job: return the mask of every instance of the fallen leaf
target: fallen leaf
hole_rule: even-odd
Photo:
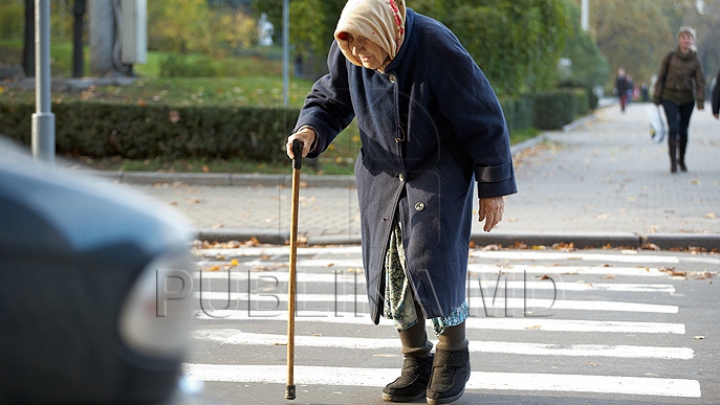
[[[591,366],[598,366],[598,364],[590,361],[588,361],[585,363]]]
[[[532,325],[534,326],[530,326],[523,328],[526,330],[537,330],[541,329],[541,325]]]
[[[203,173],[209,173],[210,171],[209,167],[207,165],[203,165],[202,168]]]
[[[614,275],[607,275],[602,278],[606,279],[614,279],[617,277]]]
[[[234,267],[239,265],[239,263],[238,259],[235,258],[231,260],[230,265]]]
[[[215,224],[217,225],[212,225],[211,229],[219,229],[224,227],[224,224]]]
[[[695,179],[689,182],[691,183],[689,184],[694,185],[699,185],[701,184],[700,180],[696,179]]]
[[[705,216],[706,218],[711,219],[716,219],[716,214],[712,212],[711,213],[707,213]]]
[[[682,277],[686,277],[687,276],[687,272],[682,271],[678,271],[673,268],[660,268],[659,270],[663,272],[665,272],[671,275],[672,276]]]

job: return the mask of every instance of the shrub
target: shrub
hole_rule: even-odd
[[[286,159],[284,150],[285,140],[297,120],[299,111],[294,109],[239,107],[235,108],[211,107],[182,107],[122,105],[82,102],[54,104],[52,108],[56,121],[56,153],[100,157],[120,156],[131,159],[150,159],[159,157],[173,159],[206,157],[211,158],[237,158],[270,162],[280,162]],[[30,144],[32,104],[9,104],[0,102],[0,132],[25,144]]]

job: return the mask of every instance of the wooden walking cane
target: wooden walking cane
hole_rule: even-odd
[[[296,391],[294,383],[294,354],[295,314],[297,243],[298,216],[299,194],[299,183],[302,155],[303,144],[300,140],[294,139],[292,144],[293,158],[292,196],[291,205],[291,220],[290,243],[288,294],[288,323],[287,332],[288,336],[287,347],[287,383],[285,393],[285,398],[291,400],[296,399]]]

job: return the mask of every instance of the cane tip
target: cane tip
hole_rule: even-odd
[[[296,392],[295,385],[286,385],[285,390],[285,399],[292,400],[296,399]]]

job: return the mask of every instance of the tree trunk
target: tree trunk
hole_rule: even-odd
[[[73,78],[80,78],[84,76],[83,40],[84,17],[86,10],[86,0],[75,0],[73,11],[74,15],[73,36]]]
[[[35,77],[35,13],[34,0],[25,0],[25,30],[23,54],[23,66],[24,72],[27,77]]]

